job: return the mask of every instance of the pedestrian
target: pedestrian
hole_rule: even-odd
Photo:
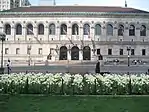
[[[100,62],[98,61],[96,65],[95,72],[96,73],[100,73]]]
[[[8,58],[7,67],[8,74],[10,74],[11,68],[10,64],[10,60]]]

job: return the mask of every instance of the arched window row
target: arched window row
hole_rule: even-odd
[[[138,30],[140,30],[140,36],[146,36],[147,29],[146,25],[140,25],[140,28],[137,28],[135,25],[131,24],[127,28],[122,24],[118,24],[117,27],[115,27],[111,24],[107,24],[106,27],[102,26],[99,24],[95,24],[94,29],[95,35],[101,35],[102,33],[102,29],[104,29],[106,28],[107,33],[106,31],[107,36],[113,36],[113,33],[116,28],[118,35],[118,36],[122,36],[124,35],[124,31],[127,29],[129,30],[129,36],[133,36],[137,35],[135,33],[136,28]],[[49,35],[55,35],[56,33],[56,25],[54,23],[50,23],[52,24],[49,24],[48,29]],[[79,35],[79,28],[80,28],[78,24],[74,23],[76,24],[72,24],[71,31],[73,36],[74,35]],[[45,25],[41,23],[37,25],[37,30],[38,35],[44,35],[45,29]],[[83,35],[90,35],[91,26],[87,23],[83,25]],[[15,26],[15,31],[16,35],[22,35],[23,27],[20,23],[17,23]],[[26,31],[27,35],[31,35],[35,34],[33,33],[34,28],[32,24],[30,23],[26,25]],[[68,27],[66,24],[61,24],[60,27],[60,34],[63,35],[67,35]],[[9,24],[7,22],[4,26],[4,30],[6,34],[7,35],[11,35],[11,27],[13,27]]]

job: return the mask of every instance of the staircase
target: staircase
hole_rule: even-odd
[[[97,61],[93,61],[87,60],[88,61],[84,60],[56,60],[58,61],[48,62],[49,66],[50,64],[61,65],[77,65],[77,64],[79,65],[83,65],[86,64],[84,65],[89,64],[95,64],[96,62]]]

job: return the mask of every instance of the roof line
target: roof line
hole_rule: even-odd
[[[144,16],[149,16],[149,13],[137,13],[131,12],[133,13],[129,12],[130,13],[126,12],[0,12],[0,15],[12,15],[10,14],[15,15],[19,15],[17,14],[22,15],[34,15],[32,14],[37,15],[41,15],[39,14],[44,15],[42,14],[49,15],[55,15],[53,14],[57,15],[55,14],[62,15],[60,14],[65,15],[82,15],[80,14],[85,15],[105,15],[103,14],[107,15],[111,14],[120,15],[129,15]]]

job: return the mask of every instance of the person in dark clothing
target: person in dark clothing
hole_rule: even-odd
[[[10,64],[10,60],[8,58],[7,66],[8,74],[10,74],[11,69]]]
[[[98,61],[96,65],[95,72],[96,73],[100,73],[100,62]]]

